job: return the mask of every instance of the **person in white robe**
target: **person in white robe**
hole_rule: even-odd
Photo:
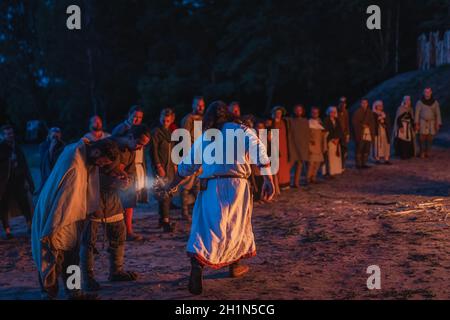
[[[270,171],[270,162],[264,145],[257,136],[255,131],[233,121],[236,117],[230,113],[225,102],[213,102],[208,108],[204,120],[204,131],[203,136],[195,141],[190,153],[178,166],[179,179],[191,176],[201,168],[202,191],[198,195],[194,208],[191,231],[186,251],[191,258],[192,269],[189,284],[189,291],[193,294],[202,294],[202,270],[205,265],[214,269],[230,266],[230,277],[240,277],[248,271],[250,267],[239,264],[240,259],[256,256],[256,249],[251,220],[253,206],[252,193],[248,179],[251,174],[251,163],[256,163],[262,170],[266,169],[262,191],[262,197],[268,201],[272,199],[274,194],[274,187]],[[194,158],[197,152],[203,153],[211,142],[206,142],[211,131],[207,129],[218,129],[222,133],[224,149],[227,144],[226,130],[234,132],[242,129],[245,133],[245,152],[235,155],[233,163],[222,164],[228,158],[225,149],[221,163],[212,163],[204,158],[201,164],[195,164]],[[255,160],[255,154],[251,152],[252,148],[257,148],[258,152]],[[236,150],[236,138],[233,143]]]
[[[70,299],[81,295],[79,290],[72,290],[67,287],[67,268],[72,265],[79,265],[79,243],[84,222],[88,213],[97,211],[99,207],[99,180],[98,167],[108,165],[115,161],[119,153],[117,145],[107,140],[103,140],[87,145],[82,139],[80,142],[68,145],[60,156],[52,172],[44,185],[37,201],[32,226],[32,255],[38,269],[40,283],[44,298],[53,299],[58,296],[58,282],[59,276],[63,277],[65,292]]]
[[[389,115],[384,111],[384,105],[383,101],[379,100],[373,103],[372,111],[373,111],[375,122],[375,133],[374,142],[372,145],[372,153],[377,165],[378,164],[382,164],[381,160],[383,159],[385,165],[391,165],[390,159],[391,153],[390,151],[391,147],[391,140],[390,136],[391,132],[391,127]]]

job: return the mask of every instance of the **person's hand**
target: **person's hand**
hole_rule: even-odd
[[[273,198],[275,194],[275,187],[274,185],[272,176],[264,176],[264,182],[262,188],[261,197],[263,201],[271,201]]]
[[[441,127],[441,125],[440,124],[436,124],[436,131],[439,131]]]
[[[420,125],[418,124],[416,124],[415,127],[416,132],[419,132],[420,130]]]

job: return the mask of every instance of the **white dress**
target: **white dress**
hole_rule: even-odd
[[[194,257],[203,264],[215,269],[227,266],[242,259],[256,255],[256,249],[252,227],[251,218],[253,206],[252,201],[252,194],[248,180],[251,173],[251,166],[249,160],[252,156],[249,153],[250,146],[259,146],[259,159],[252,159],[262,167],[261,162],[265,164],[269,162],[265,147],[253,131],[234,123],[226,123],[222,130],[224,145],[226,145],[226,140],[225,130],[244,129],[249,142],[245,144],[245,154],[238,154],[235,158],[235,164],[209,164],[204,161],[201,165],[185,163],[187,158],[194,159],[195,150],[204,150],[208,144],[199,139],[195,142],[190,154],[178,167],[179,175],[184,176],[189,176],[193,174],[201,167],[203,171],[199,178],[211,178],[219,176],[226,176],[226,178],[208,180],[207,190],[200,192],[195,203],[191,231],[187,247],[188,256]],[[230,179],[228,176],[237,176]]]
[[[340,148],[339,144],[335,145],[332,141],[328,141],[328,160],[329,174],[332,176],[339,175],[343,173],[342,166],[342,158],[341,150],[339,150],[339,157],[338,154],[338,148]]]
[[[378,134],[375,138],[375,140],[373,146],[373,154],[375,159],[378,160],[382,158],[386,160],[390,159],[390,141],[388,140],[387,133],[385,127],[379,125]]]

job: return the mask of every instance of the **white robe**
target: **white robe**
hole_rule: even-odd
[[[329,141],[328,144],[328,168],[329,172],[328,173],[332,176],[339,175],[343,173],[342,162],[342,152],[340,149],[339,156],[337,155],[338,153],[338,148],[340,148],[340,146],[333,143],[333,141]]]
[[[32,229],[32,255],[42,279],[45,283],[47,276],[54,274],[56,250],[71,250],[77,246],[79,239],[79,224],[86,219],[87,215],[99,209],[99,182],[98,167],[86,164],[86,150],[84,142],[80,142],[66,146],[50,175],[43,187],[37,202],[33,218]]]
[[[256,255],[256,249],[251,221],[252,209],[253,209],[252,196],[248,179],[251,173],[250,159],[251,155],[249,154],[250,146],[259,146],[259,158],[252,160],[261,166],[269,162],[265,147],[260,141],[254,132],[234,123],[228,123],[223,126],[224,145],[226,145],[226,140],[225,130],[245,129],[249,142],[245,146],[245,154],[236,155],[234,164],[209,164],[205,162],[201,164],[188,164],[186,158],[178,167],[178,171],[181,176],[189,176],[195,173],[201,167],[203,171],[199,178],[210,178],[216,176],[237,176],[242,178],[235,178],[213,179],[209,180],[207,190],[199,193],[195,205],[190,236],[187,247],[188,255],[195,258],[205,265],[217,269],[231,264],[241,259]],[[207,144],[202,144],[202,137],[193,144],[189,158],[193,160],[197,149],[203,152]]]

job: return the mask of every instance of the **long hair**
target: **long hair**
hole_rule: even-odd
[[[237,122],[237,118],[229,111],[228,107],[225,102],[221,101],[215,101],[210,104],[207,109],[203,118],[203,131],[205,131],[212,128],[221,130],[224,124],[230,122]]]

